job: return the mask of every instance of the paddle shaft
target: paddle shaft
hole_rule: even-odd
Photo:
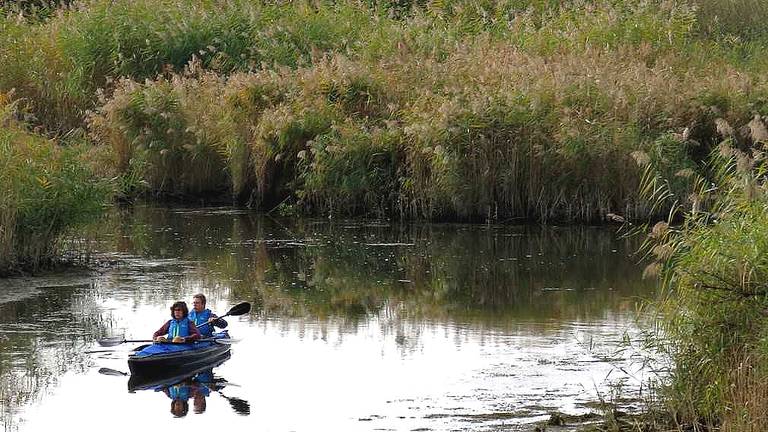
[[[129,342],[132,343],[139,343],[154,342],[154,340],[129,340],[112,337],[113,338],[108,338],[97,341],[101,346],[114,346]],[[250,311],[251,307],[250,303],[246,302],[242,302],[232,307],[226,314],[221,317],[217,317],[217,320],[225,317],[233,315],[235,316],[242,315]],[[200,327],[211,324],[207,322],[200,326]],[[215,340],[212,338],[207,339],[201,339],[204,340]]]
[[[196,327],[199,329],[207,325],[210,325],[225,317],[230,316],[230,314],[228,313],[220,317],[217,317],[213,320],[215,321],[208,321]]]
[[[250,303],[244,302],[234,306],[225,314],[220,317],[216,317],[214,321],[201,324],[198,329],[204,327],[202,326],[210,325],[215,322],[228,316],[237,315],[242,315],[250,311]]]

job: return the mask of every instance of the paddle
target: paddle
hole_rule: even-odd
[[[174,344],[174,342],[170,341],[157,342],[153,340],[126,340],[122,335],[110,338],[103,339],[96,341],[100,346],[109,347],[128,342],[137,343],[151,343]],[[215,342],[223,344],[233,344],[239,342],[239,339],[223,338],[205,338],[187,342],[184,343],[207,342]],[[134,351],[142,349],[147,345],[134,349]]]
[[[251,308],[251,304],[247,302],[243,302],[238,304],[234,306],[225,314],[220,317],[218,317],[213,321],[214,323],[219,319],[229,316],[238,316],[243,315],[249,312]],[[199,329],[203,327],[203,326],[210,325],[212,322],[206,322],[197,327]]]
[[[103,367],[98,370],[98,373],[105,375],[114,376],[127,376],[128,374],[129,373],[109,368]]]
[[[110,337],[98,340],[97,343],[101,346],[105,347],[109,347],[119,345],[125,343],[139,343],[154,342],[151,340],[129,340],[122,336],[113,336],[115,337]]]
[[[129,342],[132,343],[138,343],[155,342],[152,340],[128,340],[123,337],[125,336],[116,336],[107,338],[96,341],[100,346],[109,347],[118,345]],[[234,306],[224,315],[216,319],[218,319],[230,316],[237,316],[245,314],[249,312],[251,308],[251,304],[247,302],[243,302]],[[237,341],[229,339],[232,342],[221,342],[224,343],[234,343]],[[212,340],[214,339],[202,339],[199,341]],[[204,323],[199,327],[201,327],[210,323]]]
[[[220,390],[216,389],[212,389],[215,391],[222,397],[228,401],[235,412],[240,415],[250,415],[250,406],[249,402],[239,398],[235,397],[231,397],[224,395]]]

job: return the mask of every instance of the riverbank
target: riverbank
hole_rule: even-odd
[[[2,21],[0,92],[13,88],[33,123],[54,134],[76,129],[88,131],[108,176],[119,179],[118,198],[129,201],[140,195],[196,201],[213,196],[265,211],[297,214],[473,221],[601,222],[611,213],[639,219],[666,214],[669,208],[656,208],[637,191],[647,166],[673,180],[673,192],[684,197],[691,187],[688,180],[729,128],[751,142],[762,138],[742,130],[762,111],[768,88],[763,77],[765,34],[757,23],[764,12],[749,0],[735,2],[727,12],[714,1],[630,3],[595,1],[589,7],[548,2],[432,3],[425,6],[291,3],[276,5],[241,2],[203,2],[191,8],[183,1],[160,2],[89,2],[36,19],[7,14]]]
[[[86,146],[73,139],[64,145],[32,133],[20,122],[14,119],[14,107],[0,92],[0,276],[26,271],[35,272],[51,265],[61,258],[63,236],[94,221],[102,212],[110,197],[109,185],[105,180],[98,178],[90,168]]]
[[[507,1],[484,3],[453,1],[410,4],[198,2],[94,0],[40,14],[3,9],[0,22],[0,94],[4,108],[0,121],[3,179],[0,272],[37,267],[56,258],[60,235],[97,215],[107,197],[130,203],[139,198],[199,201],[212,196],[270,214],[446,221],[595,223],[610,220],[669,219],[650,228],[648,276],[661,275],[668,291],[658,305],[664,335],[655,337],[656,347],[674,361],[674,374],[660,392],[670,416],[686,427],[731,430],[764,430],[766,333],[767,227],[764,168],[768,107],[766,8],[758,0],[710,1],[587,2]]]

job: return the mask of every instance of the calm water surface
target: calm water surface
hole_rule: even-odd
[[[0,280],[0,415],[7,431],[90,430],[134,430],[149,421],[154,431],[171,427],[222,428],[244,427],[256,431],[489,430],[529,430],[552,411],[585,414],[622,382],[625,396],[637,396],[644,378],[635,352],[622,349],[622,341],[639,330],[633,314],[640,298],[653,296],[654,286],[641,280],[640,269],[630,255],[636,246],[603,229],[466,225],[421,225],[271,218],[225,208],[177,209],[141,207],[112,215],[100,224],[98,245],[105,263],[98,272],[76,271],[42,277]],[[250,315],[230,319],[230,333],[241,341],[233,346],[231,359],[214,370],[216,384],[203,387],[191,381],[168,390],[128,391],[126,376],[99,374],[100,367],[127,372],[127,355],[136,344],[126,344],[107,350],[95,344],[97,338],[124,334],[130,339],[145,339],[168,318],[168,308],[175,299],[188,300],[199,291],[209,296],[209,306],[220,314],[243,300],[254,304]],[[179,418],[170,413],[172,392],[189,391],[188,414]]]

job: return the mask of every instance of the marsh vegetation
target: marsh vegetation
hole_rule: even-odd
[[[664,332],[657,337],[658,347],[673,359],[674,372],[662,388],[666,409],[679,423],[700,429],[764,430],[765,352],[766,217],[764,147],[768,140],[767,9],[761,0],[552,1],[548,0],[354,2],[148,1],[88,1],[76,2],[26,2],[0,9],[0,268],[2,274],[45,266],[58,258],[64,234],[97,216],[109,201],[132,202],[139,198],[235,204],[275,214],[492,222],[524,221],[590,223],[607,220],[666,221],[650,230],[648,275],[661,274],[668,290],[659,305]]]

